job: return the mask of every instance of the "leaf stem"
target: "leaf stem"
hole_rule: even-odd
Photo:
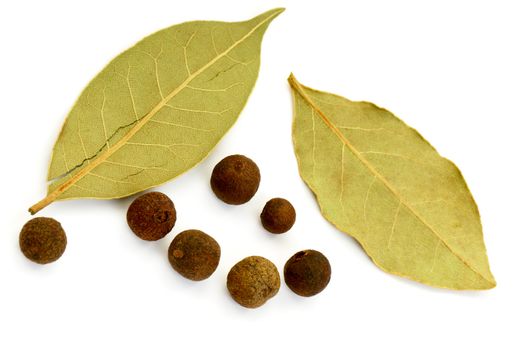
[[[48,196],[46,197],[30,207],[28,211],[33,215],[47,206],[55,200],[55,198],[50,198],[52,197]]]

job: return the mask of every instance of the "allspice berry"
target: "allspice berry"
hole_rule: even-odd
[[[242,260],[232,267],[227,277],[227,287],[233,299],[241,305],[247,308],[256,308],[262,305],[268,300],[277,294],[280,287],[280,280],[279,273],[276,267],[271,261],[259,256],[251,256]]]
[[[296,213],[294,208],[290,202],[282,198],[274,198],[266,203],[260,216],[263,227],[268,231],[272,233],[279,234],[286,232],[291,229],[295,222],[296,218]]]
[[[198,230],[187,230],[178,234],[171,243],[168,252],[168,258],[172,267],[184,277],[194,281],[204,280],[212,275],[218,266],[221,252],[219,244],[210,236],[203,232]]]
[[[173,203],[168,196],[159,192],[150,192],[142,195],[135,199],[128,208],[127,215],[127,222],[132,231],[141,239],[149,241],[155,241],[161,239],[171,231],[176,221],[176,211]]]
[[[260,174],[258,166],[250,159],[242,155],[232,155],[223,159],[214,167],[211,178],[211,187],[216,196],[227,204],[237,205],[247,203],[254,195],[258,189],[260,181]]]
[[[284,278],[287,285],[292,291],[301,296],[308,297],[315,295],[323,291],[330,281],[331,273],[331,268],[328,259],[320,252],[313,250],[305,250],[297,253],[290,258],[285,265],[284,270]]]
[[[66,249],[67,241],[66,235],[60,223],[52,218],[38,217],[27,222],[23,227],[20,233],[19,239],[19,243],[22,253],[30,260],[36,263],[45,264],[53,262],[60,258]]]

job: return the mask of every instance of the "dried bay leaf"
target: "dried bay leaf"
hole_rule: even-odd
[[[205,158],[236,120],[248,98],[257,78],[260,61],[260,49],[262,38],[269,24],[284,9],[274,9],[245,22],[232,23],[208,21],[187,22],[167,28],[149,36],[115,58],[92,80],[82,93],[69,113],[54,147],[48,175],[49,186],[46,198],[31,207],[30,212],[34,214],[55,200],[78,198],[93,198],[106,199],[124,197],[161,184],[188,170]]]
[[[325,218],[358,241],[377,266],[388,272],[433,286],[454,289],[491,289],[497,284],[489,268],[478,209],[458,168],[451,162],[443,157],[418,133],[388,111],[366,102],[353,102],[342,97],[303,86],[291,74],[289,81],[292,88],[295,104],[293,134],[294,145],[301,176],[314,193]]]

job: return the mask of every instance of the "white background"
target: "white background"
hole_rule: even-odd
[[[390,349],[522,349],[523,281],[522,171],[523,13],[519,1],[293,1],[277,0],[97,1],[3,1],[0,6],[0,96],[2,183],[0,246],[0,349],[179,349],[188,348],[305,349],[309,348]],[[81,200],[55,203],[40,213],[60,220],[68,235],[68,248],[60,260],[46,267],[33,264],[19,252],[18,233],[30,216],[25,209],[45,195],[45,177],[51,149],[63,120],[80,91],[110,59],[146,35],[173,24],[196,19],[240,21],[280,5],[288,9],[270,25],[263,43],[260,76],[250,99],[236,125],[202,164],[159,189],[173,198],[179,217],[173,232],[160,242],[144,242],[135,237],[126,225],[125,214],[131,199],[107,201]],[[456,162],[463,172],[480,208],[489,258],[498,286],[491,291],[461,292],[436,289],[384,273],[374,266],[357,244],[323,219],[310,192],[299,177],[291,141],[291,98],[286,79],[291,70],[304,84],[359,100],[369,100],[394,112],[426,137],[445,156]],[[281,271],[287,258],[305,247],[320,250],[331,260],[333,279],[323,293],[311,298],[296,297],[283,283],[279,294],[258,310],[240,308],[229,296],[224,283],[231,265],[249,255],[262,255],[272,260]],[[189,228],[201,229],[215,237],[222,247],[222,261],[212,278],[198,283],[185,280],[171,269],[166,257],[167,247],[176,233]],[[207,184],[213,167],[224,156],[238,152],[253,158],[261,168],[262,180],[258,194],[247,205],[230,207],[216,199]],[[257,217],[266,200],[277,195],[293,201],[299,217],[289,233],[274,237],[263,230]]]

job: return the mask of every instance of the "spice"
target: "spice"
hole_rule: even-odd
[[[220,259],[220,246],[212,237],[201,231],[197,230],[186,230],[177,235],[171,243],[168,252],[168,258],[172,267],[183,276],[191,280],[198,281],[203,280],[211,276],[216,269]]]
[[[38,217],[27,222],[23,227],[20,233],[19,242],[22,253],[31,261],[41,264],[45,264],[53,262],[60,258],[66,249],[67,241],[66,235],[60,223],[52,218]]]
[[[243,204],[249,201],[257,191],[260,183],[260,174],[259,169],[255,163],[250,159],[242,155],[232,155],[225,158],[218,163],[213,170],[210,183],[213,191],[217,197],[226,203],[236,205]]]
[[[173,203],[168,196],[159,192],[150,192],[140,196],[134,200],[128,209],[127,214],[127,221],[129,226],[134,233],[143,240],[154,241],[161,239],[171,231],[176,221],[176,211]]]
[[[328,259],[320,252],[313,250],[305,250],[297,253],[290,258],[285,265],[284,270],[284,278],[287,285],[292,291],[301,296],[307,297],[315,295],[321,292],[329,283],[331,275],[331,268]]]
[[[276,267],[271,261],[259,256],[251,256],[242,260],[232,267],[227,277],[227,287],[233,299],[241,305],[248,308],[256,308],[262,305],[268,300],[277,294],[280,286],[280,280],[279,273]]]
[[[290,202],[282,198],[274,198],[266,203],[260,216],[262,224],[266,230],[272,233],[279,234],[286,232],[291,229],[295,222],[296,218],[296,213],[294,208]]]

